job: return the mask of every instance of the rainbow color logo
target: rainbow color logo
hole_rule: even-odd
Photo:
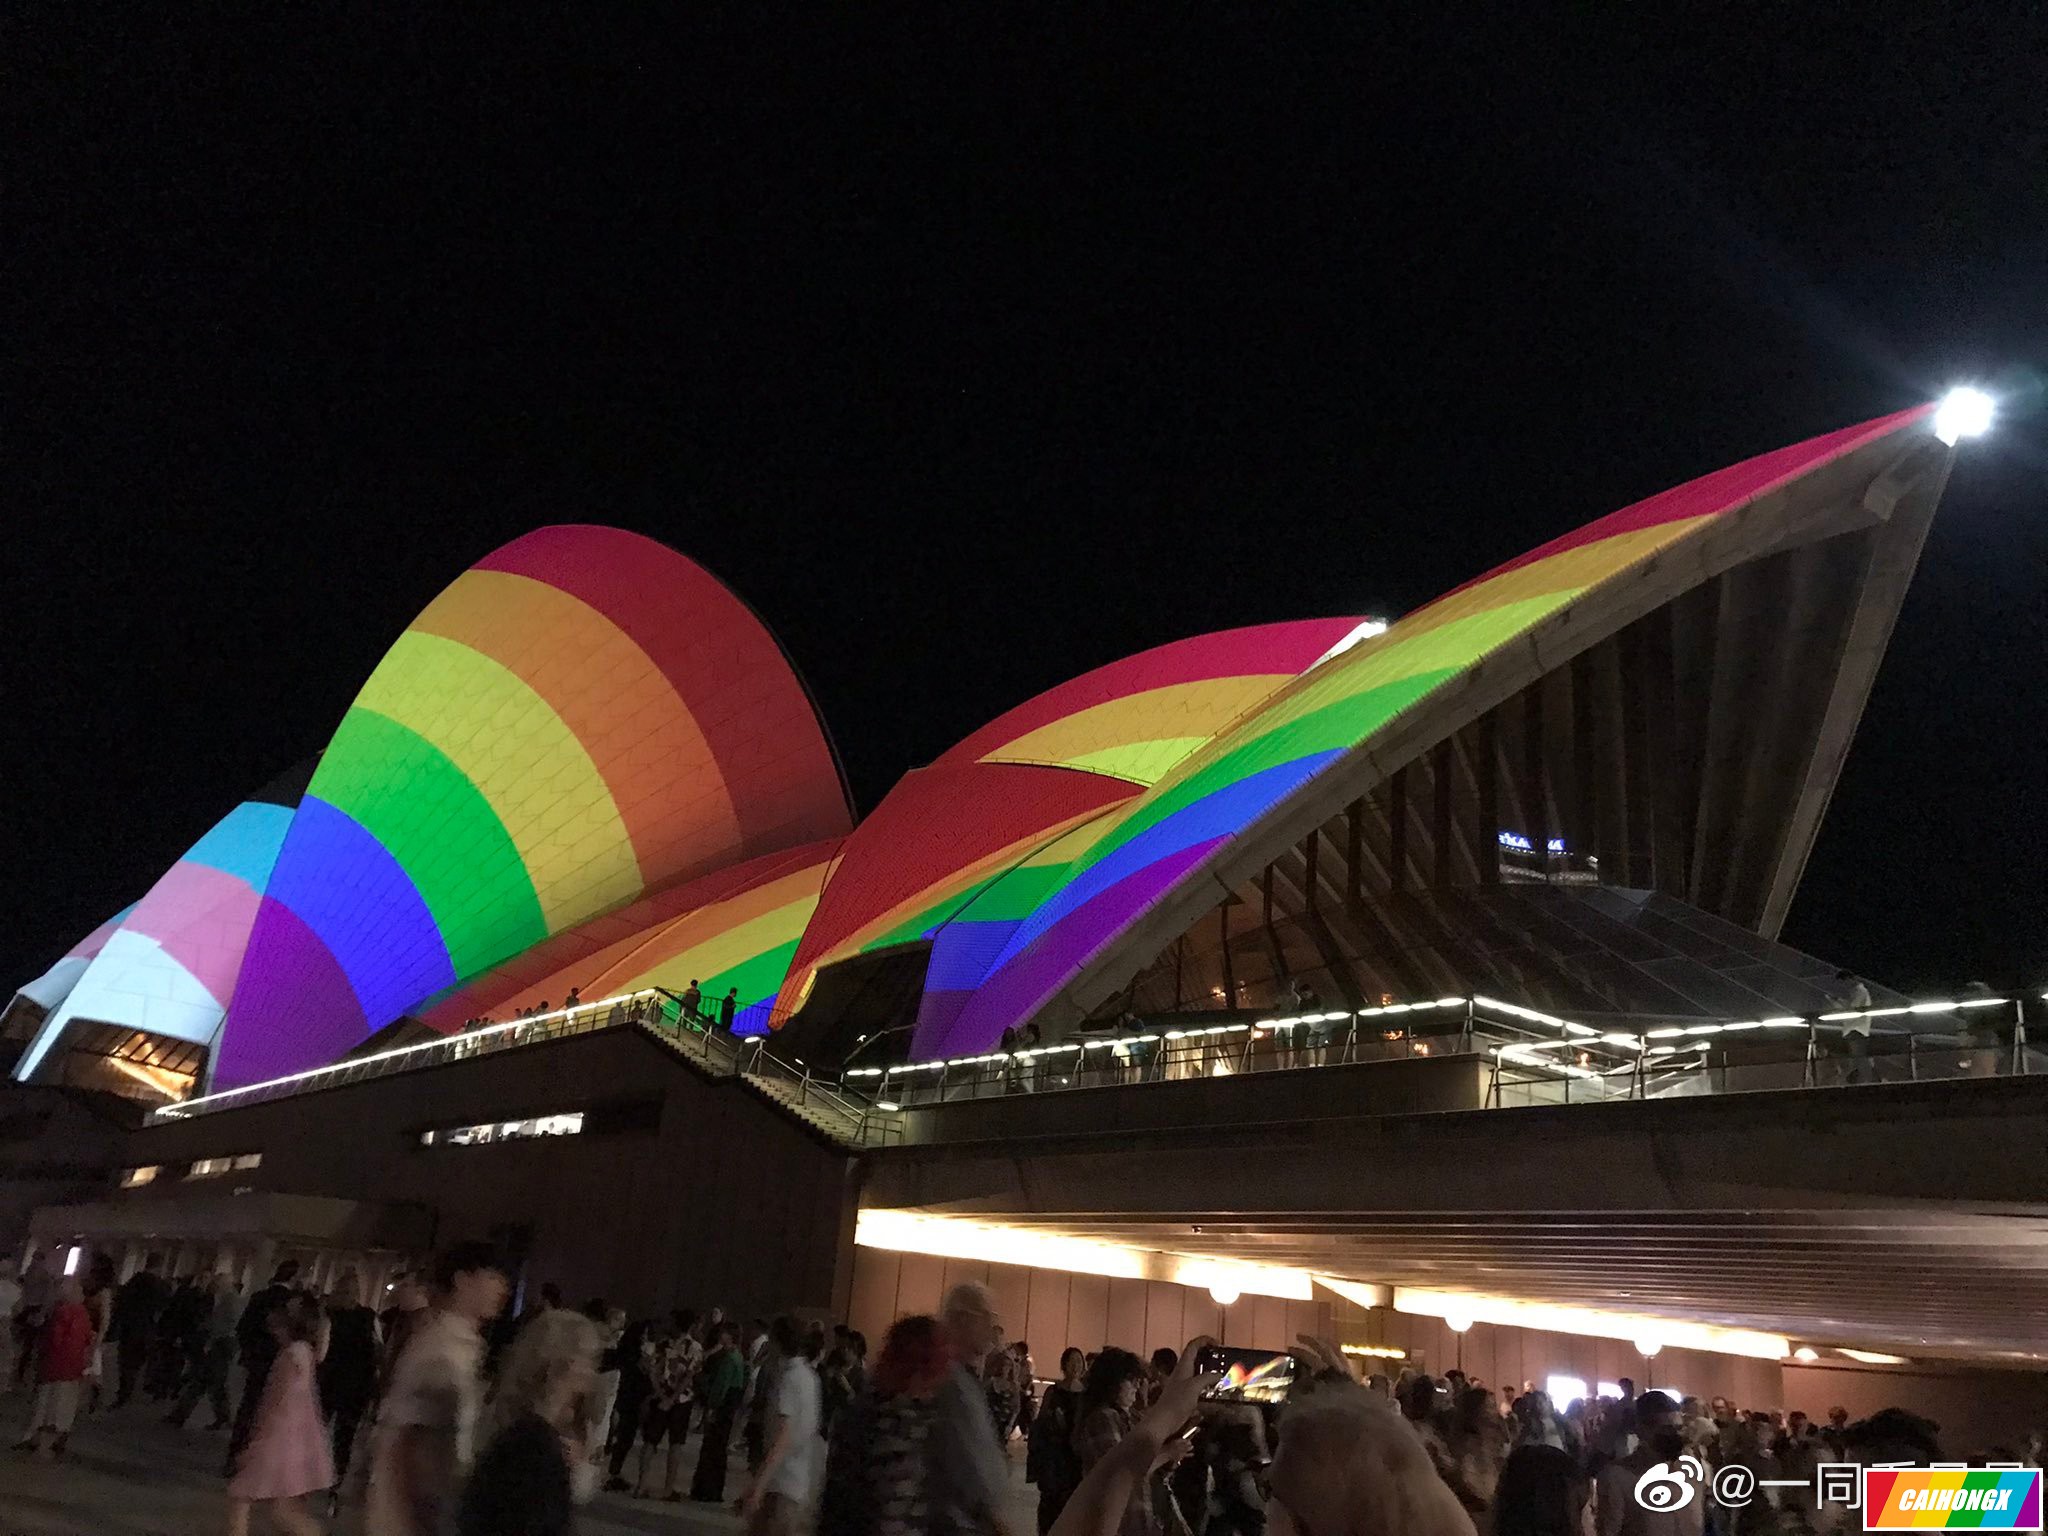
[[[1974,1469],[1938,1468],[1865,1469],[1863,1505],[1866,1531],[1934,1529],[1966,1529],[2042,1531],[2042,1470],[2035,1468]]]

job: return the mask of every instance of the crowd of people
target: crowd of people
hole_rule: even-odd
[[[204,1401],[225,1436],[226,1529],[242,1536],[259,1507],[285,1532],[317,1532],[345,1498],[362,1500],[367,1536],[563,1536],[599,1488],[643,1499],[734,1504],[757,1536],[1022,1536],[1014,1457],[1035,1496],[1037,1536],[1694,1536],[1826,1530],[1841,1512],[1816,1508],[1811,1483],[1821,1461],[1938,1461],[1935,1426],[1895,1409],[1854,1424],[1839,1407],[1823,1421],[1648,1391],[1558,1405],[1532,1386],[1492,1388],[1459,1372],[1357,1378],[1341,1353],[1321,1340],[1298,1340],[1296,1386],[1282,1404],[1205,1398],[1198,1351],[1063,1350],[1055,1379],[1040,1383],[1028,1342],[1007,1340],[991,1292],[974,1282],[953,1287],[938,1315],[898,1319],[870,1365],[867,1339],[849,1327],[688,1311],[635,1320],[598,1298],[572,1311],[548,1284],[515,1316],[506,1313],[512,1285],[489,1246],[465,1243],[393,1283],[379,1311],[347,1273],[315,1297],[288,1261],[247,1298],[215,1273],[168,1280],[156,1255],[119,1285],[107,1260],[58,1276],[37,1260],[18,1280],[0,1273],[16,1354],[10,1384],[35,1386],[21,1449],[61,1457],[77,1416],[149,1398],[181,1427]],[[1779,1488],[1736,1511],[1699,1497],[1676,1509],[1646,1509],[1633,1493],[1645,1472],[1689,1454],[1710,1470],[1738,1463]],[[2040,1463],[2040,1434],[2002,1454]]]

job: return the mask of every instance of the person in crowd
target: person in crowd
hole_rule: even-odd
[[[1014,1363],[1014,1373],[1019,1389],[1019,1410],[1017,1418],[1017,1429],[1028,1445],[1030,1430],[1035,1419],[1036,1405],[1035,1364],[1027,1341],[1021,1339],[1011,1343],[1008,1347]]]
[[[27,1385],[37,1369],[36,1352],[37,1340],[54,1302],[58,1283],[45,1254],[38,1250],[18,1277],[18,1293],[9,1311],[9,1323],[15,1350],[11,1381],[14,1386]]]
[[[198,1358],[187,1373],[182,1391],[165,1422],[182,1429],[202,1398],[209,1400],[212,1410],[211,1432],[230,1428],[232,1417],[228,1381],[238,1353],[238,1326],[243,1310],[242,1296],[229,1277],[217,1273],[208,1275],[202,1291],[207,1303],[207,1313],[201,1328],[202,1341]]]
[[[198,1361],[202,1348],[209,1299],[203,1287],[203,1276],[189,1275],[174,1283],[159,1320],[151,1351],[144,1368],[143,1390],[153,1402],[176,1397],[187,1368]]]
[[[1862,1420],[1843,1426],[1844,1459],[1868,1465],[1891,1463],[1926,1465],[1946,1460],[1939,1441],[1936,1423],[1897,1407],[1888,1407]]]
[[[1431,1474],[1430,1461],[1411,1424],[1353,1384],[1336,1350],[1304,1339],[1321,1366],[1308,1391],[1289,1404],[1270,1475],[1270,1506],[1286,1518],[1274,1522],[1297,1535],[1336,1533],[1355,1536],[1470,1536],[1474,1526],[1445,1483]]]
[[[584,1305],[583,1314],[596,1328],[599,1353],[595,1365],[586,1436],[594,1463],[605,1457],[610,1449],[614,1410],[617,1406],[621,1375],[618,1348],[628,1323],[625,1309],[609,1305],[603,1298],[593,1298]]]
[[[462,1493],[456,1524],[457,1536],[566,1536],[572,1531],[580,1481],[590,1472],[589,1404],[595,1388],[600,1340],[599,1325],[586,1315],[558,1308],[534,1318],[508,1347],[480,1438],[483,1448]]]
[[[1270,1461],[1264,1414],[1256,1405],[1205,1405],[1199,1433],[1195,1437],[1195,1456],[1180,1471],[1199,1459],[1204,1475],[1197,1486],[1207,1490],[1198,1507],[1194,1499],[1182,1498],[1181,1510],[1195,1536],[1264,1536],[1268,1524],[1265,1473]]]
[[[646,1348],[653,1330],[650,1320],[637,1320],[626,1325],[615,1345],[600,1355],[600,1376],[608,1369],[616,1370],[618,1378],[613,1425],[608,1446],[608,1474],[604,1487],[606,1491],[628,1492],[635,1486],[624,1477],[625,1466],[642,1433],[642,1419],[651,1391]]]
[[[748,1322],[746,1356],[748,1368],[746,1388],[740,1411],[740,1419],[747,1466],[750,1472],[757,1471],[765,1453],[767,1405],[773,1391],[775,1373],[779,1366],[771,1333],[765,1322],[755,1319]]]
[[[940,1321],[952,1360],[945,1378],[933,1396],[931,1429],[935,1507],[932,1518],[942,1532],[961,1535],[995,1526],[1000,1536],[1007,1531],[1008,1464],[990,1426],[986,1395],[965,1362],[983,1362],[1000,1334],[1001,1320],[988,1287],[971,1281],[954,1285],[944,1297]]]
[[[6,1323],[5,1331],[0,1333],[0,1392],[5,1392],[14,1381],[14,1362],[18,1344],[14,1320],[20,1308],[22,1290],[14,1261],[0,1258],[0,1319]]]
[[[1517,1396],[1512,1405],[1513,1437],[1516,1445],[1540,1445],[1567,1451],[1576,1457],[1577,1450],[1567,1426],[1557,1415],[1547,1391],[1533,1390]]]
[[[434,1306],[401,1354],[379,1407],[364,1536],[437,1536],[452,1507],[454,1492],[471,1461],[481,1398],[482,1328],[502,1312],[509,1293],[509,1281],[490,1245],[468,1241],[451,1248],[436,1265]]]
[[[825,1442],[820,1438],[821,1390],[815,1366],[823,1342],[821,1333],[806,1329],[790,1316],[778,1316],[771,1327],[778,1367],[767,1412],[767,1442],[761,1464],[754,1474],[739,1510],[751,1536],[801,1536],[803,1517],[815,1497],[824,1462]]]
[[[93,1340],[83,1384],[85,1408],[89,1414],[98,1412],[104,1381],[105,1345],[108,1339],[117,1277],[116,1265],[110,1255],[97,1252],[90,1261],[82,1287],[85,1305],[93,1325]]]
[[[1697,1496],[1670,1510],[1648,1510],[1634,1498],[1635,1483],[1653,1466],[1672,1463],[1684,1453],[1684,1438],[1679,1406],[1667,1393],[1651,1390],[1634,1399],[1631,1421],[1635,1446],[1625,1454],[1608,1462],[1599,1472],[1597,1480],[1597,1536],[1702,1536],[1706,1499]]]
[[[16,1448],[43,1455],[42,1437],[46,1430],[52,1435],[47,1454],[58,1459],[64,1455],[77,1414],[94,1339],[93,1323],[85,1301],[83,1284],[75,1277],[65,1276],[59,1281],[36,1340],[36,1384],[26,1434]]]
[[[290,1300],[299,1267],[296,1260],[287,1260],[277,1266],[268,1285],[252,1296],[237,1325],[238,1354],[245,1376],[227,1451],[227,1465],[230,1475],[246,1445],[262,1398],[266,1375],[277,1354],[276,1336],[269,1326],[269,1314]]]
[[[300,1502],[306,1495],[333,1487],[335,1480],[333,1459],[317,1396],[317,1342],[325,1326],[320,1303],[311,1297],[295,1292],[265,1313],[264,1322],[273,1344],[260,1401],[252,1417],[248,1438],[228,1483],[228,1536],[247,1536],[253,1506],[265,1504],[275,1524],[296,1536],[316,1536],[321,1528]]]
[[[1174,1349],[1162,1346],[1152,1352],[1149,1358],[1140,1408],[1147,1407],[1155,1400],[1167,1381],[1172,1377],[1178,1367],[1178,1354]]]
[[[692,1332],[696,1321],[693,1313],[683,1312],[655,1328],[642,1352],[650,1390],[642,1410],[640,1460],[635,1490],[637,1497],[655,1497],[657,1492],[649,1483],[658,1457],[666,1443],[664,1484],[658,1492],[670,1502],[681,1502],[683,1496],[678,1481],[684,1443],[687,1438],[695,1395],[695,1382],[703,1363],[703,1350]]]
[[[1561,1448],[1538,1440],[1525,1440],[1507,1456],[1491,1501],[1489,1536],[1582,1536],[1591,1486],[1576,1457]]]
[[[1469,1382],[1459,1391],[1443,1431],[1444,1460],[1443,1475],[1462,1503],[1476,1518],[1485,1512],[1512,1444],[1512,1431],[1496,1409],[1492,1393],[1483,1387]]]
[[[937,1528],[952,1505],[939,1483],[937,1399],[953,1368],[953,1358],[940,1322],[931,1316],[915,1315],[899,1318],[884,1337],[882,1349],[867,1383],[833,1429],[819,1511],[818,1536],[918,1536]]]
[[[702,1371],[697,1394],[703,1416],[703,1438],[690,1496],[693,1501],[722,1503],[730,1448],[739,1407],[745,1391],[747,1367],[731,1324],[720,1322],[713,1336]]]
[[[702,995],[698,979],[692,978],[680,997],[681,1015],[679,1020],[684,1027],[693,1027],[701,1023]]]
[[[117,1409],[132,1400],[153,1346],[160,1318],[170,1297],[170,1289],[163,1275],[163,1256],[159,1253],[147,1253],[141,1269],[120,1285],[114,1295],[110,1316],[110,1336],[116,1344],[118,1390],[112,1405]]]
[[[416,1271],[404,1271],[391,1284],[391,1305],[380,1314],[379,1320],[382,1339],[378,1375],[378,1389],[380,1397],[392,1378],[398,1360],[416,1332],[431,1316],[429,1288],[425,1278]]]
[[[821,1400],[821,1435],[829,1441],[835,1424],[853,1401],[857,1393],[852,1378],[853,1353],[848,1331],[840,1327],[838,1340],[827,1350],[819,1365]]]
[[[1038,1536],[1045,1536],[1081,1479],[1082,1469],[1073,1442],[1085,1396],[1086,1358],[1080,1348],[1068,1347],[1060,1357],[1060,1379],[1046,1390],[1027,1441],[1026,1478],[1038,1488]]]
[[[320,1402],[331,1428],[334,1478],[326,1512],[331,1519],[338,1510],[341,1487],[346,1478],[358,1430],[376,1394],[381,1344],[377,1314],[364,1303],[360,1281],[352,1270],[339,1275],[326,1300],[325,1309],[328,1343],[317,1372]]]
[[[1130,1352],[1112,1346],[1103,1350],[1090,1366],[1084,1384],[1084,1403],[1073,1441],[1084,1476],[1113,1451],[1131,1431],[1152,1385],[1146,1365]],[[1160,1536],[1162,1526],[1151,1474],[1133,1485],[1127,1508],[1117,1528],[1121,1536]],[[1190,1448],[1185,1438],[1175,1437],[1152,1468],[1153,1474],[1177,1462]]]
[[[998,1346],[985,1357],[981,1372],[982,1383],[998,1443],[1006,1445],[1017,1424],[1021,1397],[1017,1363],[1007,1349]]]
[[[737,989],[733,986],[719,1002],[718,1018],[720,1028],[728,1034],[732,1033],[733,1023],[738,1006],[737,997]]]
[[[1846,1434],[1849,1423],[1849,1416],[1845,1407],[1833,1406],[1827,1412],[1827,1427],[1821,1431],[1821,1438],[1831,1460],[1841,1461],[1846,1453]]]

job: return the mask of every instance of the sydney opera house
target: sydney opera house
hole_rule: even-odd
[[[1508,1102],[1504,1063],[1533,1116],[1605,1114],[1573,1098],[1614,1092],[1650,1111],[1654,1067],[1696,1108],[1779,1032],[1800,1058],[1776,1103],[1821,1093],[1822,1026],[1879,1045],[1890,1016],[1966,1034],[1956,1002],[1918,1015],[1876,981],[1850,1005],[1835,966],[1778,941],[1954,456],[1928,405],[1747,459],[1599,517],[1396,619],[1306,617],[1163,642],[1016,704],[855,815],[826,724],[773,634],[712,573],[639,534],[597,526],[545,526],[479,559],[419,613],[302,766],[230,808],[138,899],[17,990],[0,1020],[19,1083],[111,1091],[154,1106],[117,1155],[125,1188],[38,1209],[33,1231],[48,1242],[181,1243],[188,1254],[343,1253],[375,1270],[446,1237],[491,1232],[566,1283],[652,1306],[751,1283],[764,1300],[881,1317],[960,1261],[1007,1268],[1000,1254],[909,1240],[876,1268],[888,1224],[998,1214],[1027,1273],[1065,1242],[1154,1257],[1107,1283],[1174,1288],[1173,1265],[1298,1273],[1330,1279],[1274,1299],[1326,1328],[1374,1311],[1372,1286],[1444,1282],[1389,1239],[1311,1231],[1240,1191],[1229,1252],[1181,1217],[1210,1207],[1163,1187],[1167,1143],[1099,1163],[1124,1222],[1034,1200],[1082,1140],[1178,1136],[1191,1128],[1488,1111]],[[1942,1338],[1952,1354],[2028,1354],[2031,1346],[1928,1269],[1872,1324],[1784,1282],[1662,1297],[1662,1315],[1753,1337]],[[1532,1303],[1660,1310],[1647,1259],[1633,1284],[1531,1252],[1488,1267]],[[1241,1289],[1235,1280],[1160,1306],[1163,1337]],[[698,1250],[704,1231],[744,1232],[754,1267]],[[1039,1323],[1036,1282],[1018,1294],[1037,1334],[1088,1332],[1077,1311]],[[1989,1043],[2024,1065],[2023,1013]],[[677,1017],[694,982],[711,1024]],[[1288,1048],[1265,1074],[1248,1070],[1262,1045]],[[890,730],[882,718],[832,722],[839,732]],[[2048,1302],[2048,1265],[2022,1277]]]

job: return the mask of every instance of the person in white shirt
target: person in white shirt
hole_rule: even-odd
[[[792,1318],[781,1315],[772,1324],[771,1337],[779,1363],[765,1408],[766,1444],[763,1457],[739,1509],[751,1536],[798,1536],[821,1481],[826,1445],[820,1433],[821,1386],[815,1365],[823,1344],[822,1332],[805,1328]]]

